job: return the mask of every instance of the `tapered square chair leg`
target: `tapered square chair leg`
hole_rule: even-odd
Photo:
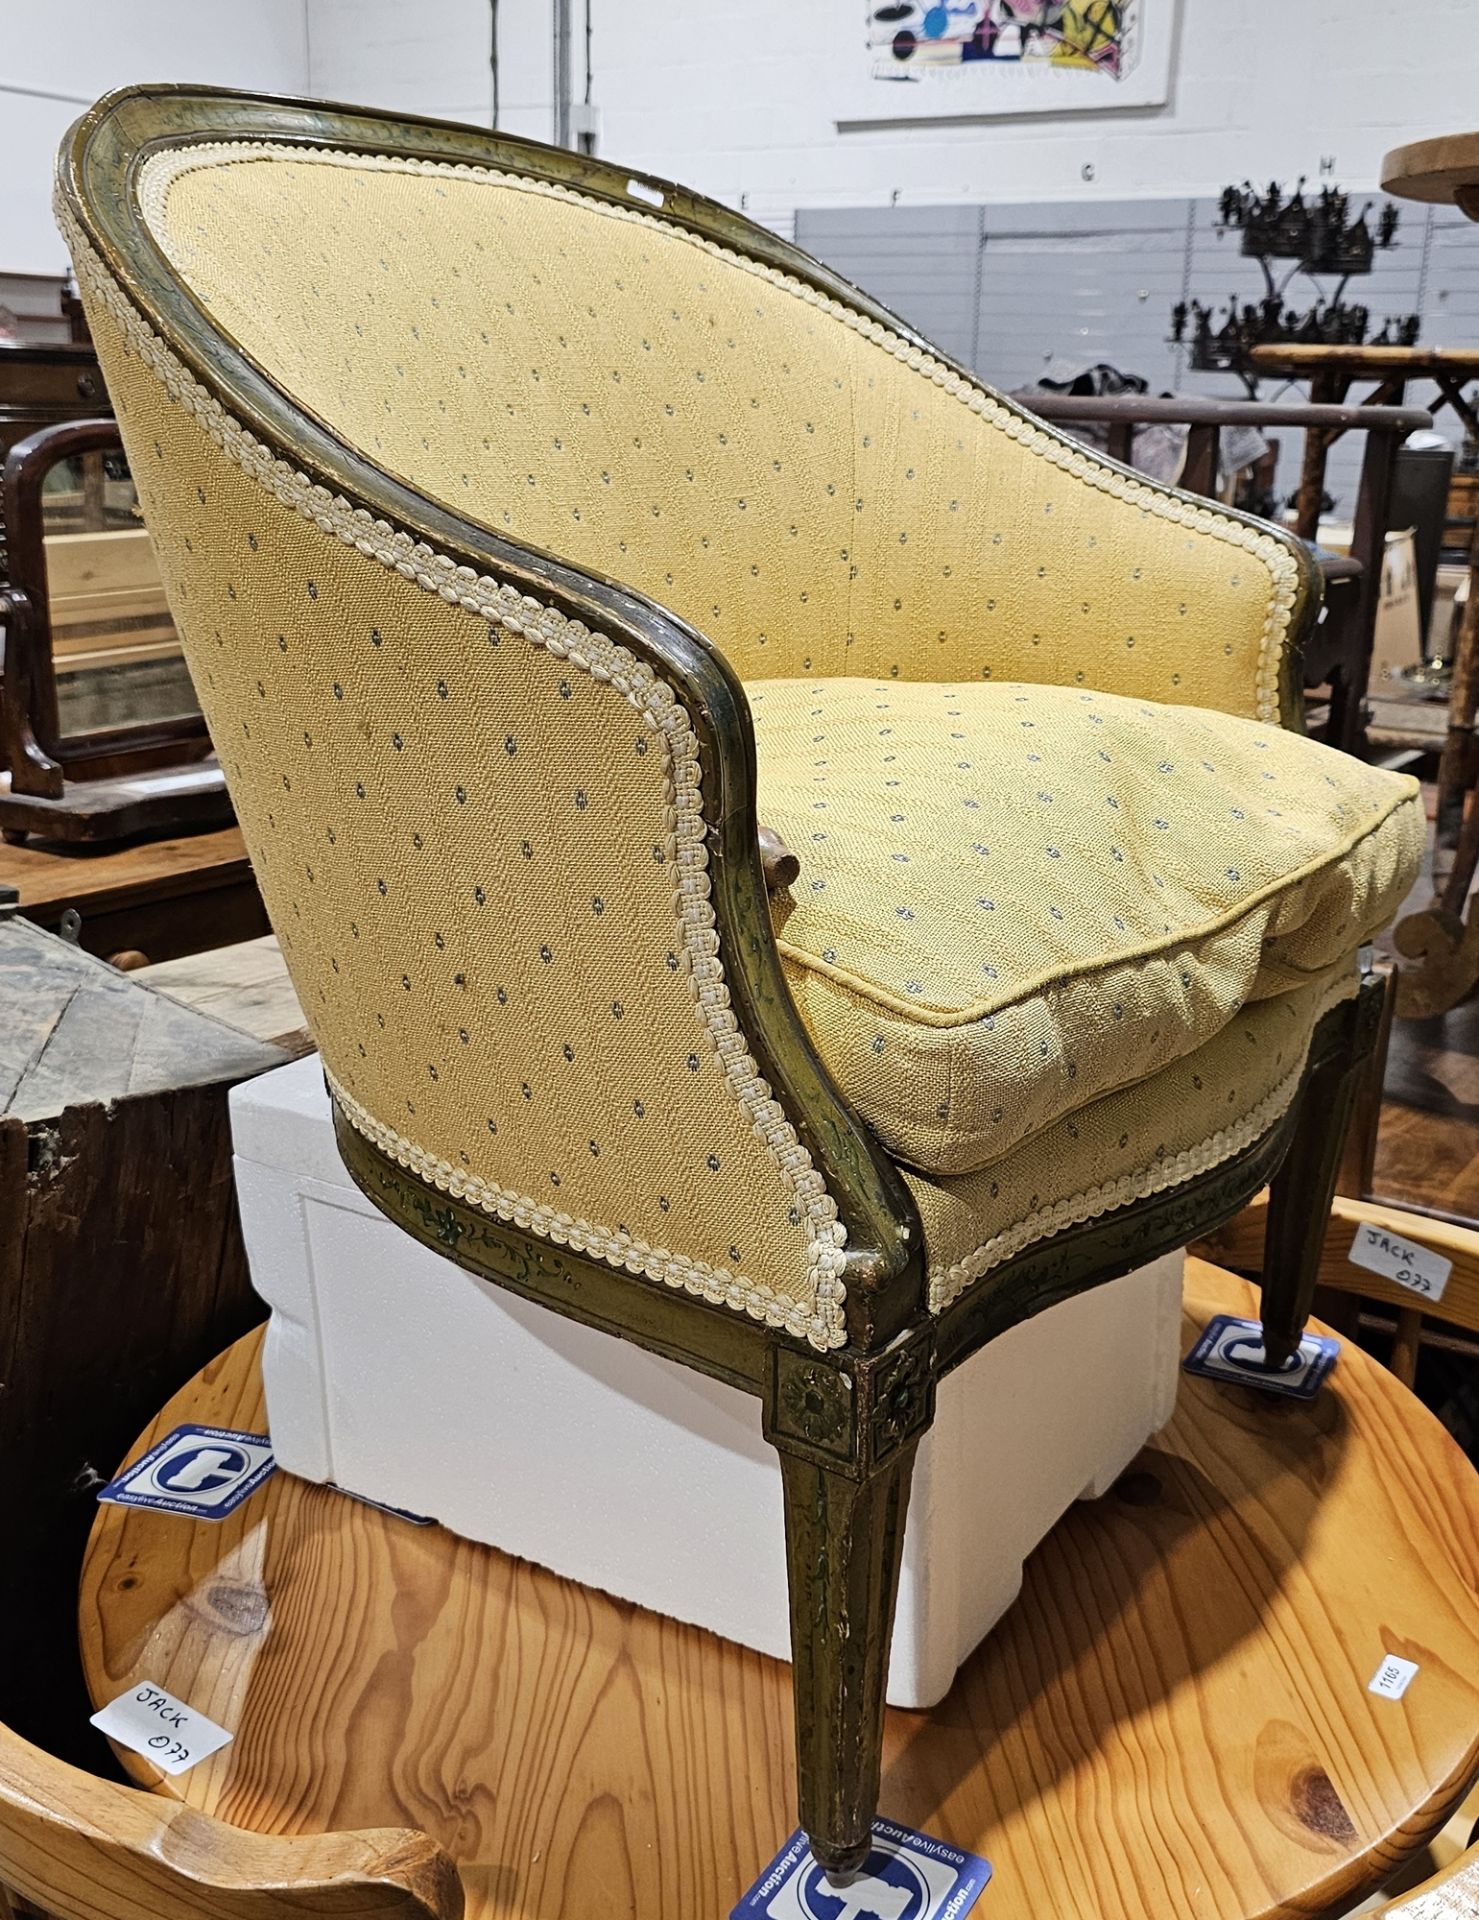
[[[781,1450],[792,1639],[800,1820],[818,1863],[838,1878],[857,1872],[868,1855],[879,1793],[884,1702],[915,1444],[901,1447],[885,1465],[862,1479]]]
[[[1379,1031],[1385,986],[1381,978],[1367,977],[1355,998],[1332,1010],[1318,1028],[1294,1115],[1290,1145],[1270,1188],[1262,1280],[1262,1317],[1265,1364],[1270,1371],[1281,1371],[1298,1348],[1310,1311],[1356,1092]]]

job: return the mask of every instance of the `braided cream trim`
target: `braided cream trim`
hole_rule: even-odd
[[[623,1230],[614,1230],[565,1213],[557,1213],[529,1197],[469,1173],[431,1154],[370,1114],[325,1067],[324,1074],[336,1101],[353,1126],[378,1149],[423,1180],[462,1202],[527,1231],[537,1232],[554,1243],[698,1295],[715,1304],[741,1307],[753,1317],[809,1338],[811,1324],[802,1308],[792,1308],[788,1317],[777,1320],[770,1311],[775,1297],[764,1287],[680,1253],[655,1247]]]
[[[530,597],[436,551],[310,479],[247,432],[154,334],[107,270],[61,201],[56,212],[80,281],[112,314],[133,351],[158,376],[172,400],[192,414],[228,459],[320,531],[431,592],[603,682],[628,701],[661,740],[676,850],[674,907],[696,1015],[711,1050],[720,1055],[729,1091],[777,1166],[804,1226],[811,1297],[800,1303],[742,1275],[638,1242],[487,1182],[474,1181],[378,1121],[336,1087],[348,1118],[367,1138],[440,1187],[524,1228],[747,1314],[828,1350],[846,1343],[843,1309],[846,1231],[824,1181],[752,1057],[730,1005],[710,896],[698,743],[685,710],[668,685],[626,648]]]
[[[1229,1128],[1221,1129],[1182,1153],[1036,1210],[988,1239],[966,1257],[947,1268],[932,1268],[928,1277],[929,1307],[936,1314],[951,1305],[967,1288],[1038,1241],[1184,1183],[1207,1172],[1245,1150],[1283,1116],[1293,1100],[1304,1072],[1303,1058],[1265,1098]],[[1347,975],[1332,982],[1316,1006],[1312,1024],[1336,1004],[1356,994],[1360,977]]]
[[[1091,452],[1012,410],[993,392],[905,340],[889,328],[796,277],[643,209],[623,207],[564,185],[472,163],[358,154],[343,150],[244,140],[211,142],[164,150],[147,160],[140,172],[139,204],[156,240],[177,265],[181,255],[171,247],[165,208],[170,186],[184,174],[205,167],[262,158],[321,163],[350,169],[489,180],[511,188],[574,202],[609,217],[654,228],[711,254],[824,311],[967,406],[995,428],[1071,476],[1159,518],[1213,536],[1249,553],[1266,568],[1272,584],[1255,677],[1256,718],[1277,723],[1280,669],[1299,585],[1298,559],[1284,543],[1211,509],[1100,463]]]

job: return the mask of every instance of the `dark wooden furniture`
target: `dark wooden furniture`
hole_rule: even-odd
[[[9,1644],[27,1647],[5,1684],[6,1716],[23,1732],[72,1725],[86,1739],[86,1712],[59,1713],[47,1697],[66,1668],[70,1634],[64,1613],[38,1622],[27,1613],[30,1588],[74,1563],[86,1531],[96,1467],[112,1461],[152,1392],[210,1355],[228,1330],[250,1327],[261,1311],[250,1288],[236,1215],[226,1097],[231,1085],[283,1062],[284,1053],[160,995],[18,916],[12,906],[0,920],[0,1399],[0,1496],[28,1548],[7,1554],[0,1575],[0,1607]]]
[[[1451,1008],[1479,981],[1479,930],[1466,938],[1463,916],[1479,858],[1479,808],[1473,800],[1479,760],[1474,724],[1479,710],[1479,529],[1477,525],[1470,544],[1470,601],[1456,649],[1438,779],[1438,843],[1441,858],[1452,854],[1432,909],[1408,916],[1399,927],[1398,945],[1404,956],[1419,964],[1404,973],[1398,1011],[1405,1017],[1428,1017]],[[1370,386],[1364,406],[1399,405],[1413,382],[1433,385],[1432,412],[1451,406],[1470,437],[1479,437],[1479,414],[1464,390],[1479,377],[1479,348],[1295,346],[1257,348],[1251,358],[1260,374],[1308,381],[1312,403],[1344,404],[1353,384]],[[1329,428],[1308,435],[1297,510],[1297,530],[1308,535],[1318,522],[1328,448],[1344,429]],[[1397,154],[1384,162],[1384,190],[1402,194]],[[1420,717],[1413,744],[1431,743]]]
[[[9,534],[8,579],[0,588],[0,616],[6,631],[3,679],[0,683],[0,768],[8,769],[8,783],[0,784],[0,833],[13,844],[33,835],[47,841],[109,843],[145,832],[173,832],[226,824],[234,817],[224,779],[199,710],[77,733],[64,730],[59,709],[44,493],[47,477],[60,462],[123,451],[117,427],[110,417],[46,427],[15,444],[5,456],[0,511]],[[154,622],[168,621],[162,587],[156,584]],[[118,538],[136,542],[147,539],[142,526]]]
[[[887,1714],[883,1797],[886,1814],[991,1859],[995,1875],[978,1911],[1005,1920],[1282,1920],[1340,1911],[1391,1876],[1451,1814],[1479,1762],[1479,1479],[1436,1420],[1372,1358],[1346,1351],[1321,1402],[1285,1405],[1272,1420],[1249,1392],[1184,1375],[1174,1419],[1102,1500],[1073,1506],[1026,1565],[1024,1591],[933,1712]],[[424,1830],[462,1869],[469,1920],[542,1913],[568,1920],[684,1920],[725,1914],[789,1832],[794,1791],[785,1666],[433,1528],[423,1529],[282,1474],[219,1527],[116,1506],[99,1509],[83,1576],[79,1621],[89,1686],[100,1704],[146,1674],[230,1727],[234,1743],[184,1776],[163,1780],[141,1757],[119,1753],[133,1779],[194,1810],[272,1833],[385,1822]],[[133,1449],[187,1421],[259,1430],[263,1415],[255,1334],[177,1393]],[[1188,1346],[1213,1312],[1256,1312],[1255,1290],[1222,1271],[1189,1262],[1183,1339]],[[1418,1661],[1421,1671],[1400,1703],[1371,1695],[1366,1687],[1388,1652]]]
[[[1367,437],[1350,551],[1346,557],[1315,548],[1328,591],[1325,616],[1304,649],[1303,676],[1306,689],[1329,685],[1331,698],[1320,736],[1330,744],[1358,754],[1364,751],[1368,687],[1396,452],[1406,435],[1432,424],[1429,413],[1408,407],[1283,406],[1255,401],[1228,402],[1184,396],[1119,395],[1093,398],[1029,389],[1016,396],[1045,419],[1069,427],[1090,424],[1107,428],[1109,456],[1132,466],[1135,433],[1148,425],[1186,426],[1187,444],[1179,485],[1191,493],[1214,497],[1220,480],[1220,435],[1230,427],[1303,429],[1308,436],[1364,431]],[[1316,530],[1300,526],[1300,535],[1313,543]]]
[[[354,1180],[413,1237],[518,1294],[680,1360],[759,1398],[764,1431],[781,1458],[792,1601],[794,1714],[801,1819],[829,1873],[852,1873],[867,1855],[881,1777],[884,1681],[912,1463],[940,1378],[1014,1323],[1130,1270],[1227,1217],[1272,1177],[1275,1182],[1262,1313],[1267,1363],[1278,1369],[1295,1350],[1307,1313],[1354,1082],[1370,1045],[1380,999],[1366,986],[1319,1021],[1291,1107],[1210,1170],[1034,1244],[935,1312],[928,1302],[921,1218],[896,1166],[847,1105],[804,1031],[782,971],[756,839],[754,732],[736,674],[716,649],[660,604],[426,498],[296,404],[193,299],[151,234],[136,194],[139,162],[174,145],[240,140],[454,167],[476,176],[512,169],[547,195],[571,194],[635,221],[662,207],[652,246],[672,227],[802,285],[851,361],[855,326],[891,342],[922,378],[974,395],[978,385],[863,294],[769,232],[668,182],[641,180],[589,157],[454,126],[187,88],[155,87],[114,94],[78,122],[62,156],[60,193],[96,338],[110,328],[109,367],[134,340],[140,405],[168,409],[162,364],[203,413],[160,411],[160,438],[190,456],[213,485],[255,484],[264,448],[278,482],[250,499],[311,543],[312,565],[276,579],[295,608],[353,590],[378,607],[390,581],[422,593],[413,620],[445,605],[477,622],[479,642],[531,634],[604,688],[633,661],[676,701],[703,777],[671,788],[644,843],[681,829],[675,859],[704,863],[704,954],[723,953],[724,1036],[704,1034],[714,1053],[753,1068],[846,1232],[842,1325],[808,1341],[773,1307],[742,1312],[683,1284],[659,1284],[586,1237],[582,1222],[544,1234],[503,1218],[463,1181],[367,1137],[337,1104],[339,1146]],[[1271,668],[1270,713],[1293,725],[1301,704],[1290,666],[1318,611],[1312,563],[1276,530],[1220,509],[1236,532],[1276,551],[1290,647]],[[1195,546],[1172,501],[1159,524],[1162,554]],[[1053,436],[993,396],[1016,435]],[[778,1724],[771,1701],[744,1756]],[[1099,510],[1100,496],[1081,481],[1078,511]],[[756,1198],[731,1170],[736,1206]],[[221,438],[198,433],[195,418],[209,417]],[[689,1768],[690,1780],[722,1774],[706,1764]]]
[[[1474,734],[1479,705],[1479,522],[1471,536],[1469,598],[1455,652],[1447,729],[1439,777],[1439,832],[1442,843],[1455,842],[1452,864],[1431,912],[1411,916],[1400,928],[1402,951],[1425,962],[1406,987],[1398,1010],[1420,1016],[1446,1010],[1471,991],[1479,976],[1479,929],[1465,924],[1470,890],[1479,861],[1479,743]],[[1456,205],[1470,220],[1479,220],[1479,134],[1461,133],[1415,143],[1389,151],[1381,165],[1384,191],[1421,202]],[[1384,395],[1401,379],[1431,379],[1439,386],[1439,405],[1450,405],[1463,422],[1467,438],[1479,440],[1479,409],[1462,389],[1479,376],[1478,348],[1440,354],[1433,365],[1385,368]]]
[[[1479,348],[1289,345],[1255,347],[1250,359],[1259,376],[1308,381],[1311,404],[1345,407],[1353,385],[1370,385],[1361,406],[1401,406],[1412,383],[1435,386],[1438,392],[1428,405],[1433,414],[1451,406],[1471,437],[1479,437],[1479,414],[1464,391],[1479,375]],[[1295,524],[1302,537],[1314,538],[1322,506],[1326,463],[1330,447],[1349,428],[1332,421],[1317,425],[1306,437]],[[1397,192],[1398,188],[1387,183],[1386,191]]]
[[[54,344],[0,344],[0,456],[40,428],[58,422],[93,419],[112,411],[92,344],[71,342]]]
[[[258,1319],[236,1218],[227,1109],[229,1086],[282,1060],[279,1051],[151,991],[10,914],[0,922],[0,1490],[11,1531],[0,1577],[0,1621],[14,1654],[0,1684],[0,1910],[18,1920],[271,1920],[283,1912],[380,1920],[454,1920],[461,1908],[451,1867],[421,1835],[337,1833],[306,1839],[266,1839],[146,1797],[118,1783],[105,1743],[91,1730],[75,1632],[76,1580],[100,1477],[166,1390]]]
[[[38,924],[55,930],[73,912],[80,918],[79,942],[86,951],[105,958],[131,952],[159,962],[265,934],[268,923],[241,833],[233,827],[97,852],[60,853],[35,846],[0,846],[0,883],[17,889],[23,913]]]

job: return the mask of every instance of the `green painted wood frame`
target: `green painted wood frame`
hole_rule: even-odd
[[[460,518],[394,480],[279,390],[190,297],[149,235],[138,208],[137,173],[150,155],[177,144],[236,139],[503,167],[649,212],[660,195],[662,217],[795,276],[951,364],[883,306],[773,234],[679,186],[535,142],[441,122],[193,87],[130,88],[101,100],[70,132],[59,160],[59,195],[127,297],[203,385],[276,454],[400,531],[615,637],[670,682],[690,714],[704,767],[711,892],[733,1006],[754,1055],[823,1175],[847,1229],[846,1345],[826,1354],[737,1314],[506,1226],[409,1173],[336,1114],[338,1143],[353,1179],[408,1234],[503,1287],[760,1396],[764,1431],[782,1458],[791,1595],[800,1815],[819,1861],[838,1876],[855,1872],[867,1854],[879,1788],[884,1691],[912,1459],[932,1416],[936,1380],[1011,1325],[1214,1229],[1273,1177],[1276,1197],[1264,1310],[1272,1352],[1288,1352],[1307,1313],[1351,1088],[1374,1035],[1381,994],[1369,984],[1325,1016],[1313,1037],[1303,1088],[1287,1115],[1238,1156],[1185,1184],[1039,1243],[981,1281],[939,1316],[927,1311],[922,1233],[916,1208],[894,1165],[839,1093],[800,1023],[780,969],[757,845],[754,738],[744,692],[732,669],[704,636],[645,595]],[[1292,537],[1300,583],[1278,689],[1282,724],[1303,724],[1299,653],[1318,613],[1319,576]]]

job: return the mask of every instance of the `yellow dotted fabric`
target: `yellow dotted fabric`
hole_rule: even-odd
[[[1248,1005],[1200,1048],[1135,1086],[1117,1090],[1061,1118],[988,1167],[952,1178],[904,1170],[920,1211],[926,1245],[930,1306],[936,1312],[1032,1243],[1206,1172],[1248,1146],[1285,1114],[1299,1081],[1315,1024],[1322,1012],[1355,990],[1356,976],[1347,960],[1285,994]]]
[[[88,316],[200,698],[225,770],[267,907],[325,1066],[359,1109],[459,1176],[492,1184],[515,1223],[561,1241],[591,1223],[622,1246],[632,1271],[680,1284],[835,1344],[841,1322],[820,1308],[813,1242],[829,1235],[807,1220],[830,1204],[798,1193],[739,1102],[701,1016],[679,915],[672,777],[665,737],[613,686],[447,602],[319,530],[233,463],[133,350],[85,276]]]
[[[646,591],[710,635],[754,686],[764,816],[802,853],[803,880],[776,917],[793,989],[827,1060],[912,1174],[926,1227],[935,1305],[1087,1204],[1100,1211],[1193,1171],[1275,1117],[1324,996],[1348,988],[1351,948],[1389,908],[1414,832],[1407,790],[1355,769],[1330,788],[1319,750],[1243,722],[1146,705],[1191,693],[1226,716],[1267,714],[1297,572],[1283,544],[1175,502],[944,386],[807,294],[649,219],[514,181],[324,157],[242,156],[145,177],[148,218],[187,286],[288,394],[391,472],[464,516]],[[723,1013],[718,944],[684,823],[702,828],[693,741],[667,690],[598,677],[513,630],[442,599],[294,511],[292,486],[262,470],[150,347],[118,324],[120,296],[83,275],[90,317],[185,645],[271,914],[326,1065],[358,1125],[522,1227],[836,1345],[842,1234],[821,1183]],[[972,793],[1010,821],[1011,937],[981,951]],[[1185,738],[1231,776],[1190,780],[1163,830],[1147,808]],[[1089,688],[1123,695],[1127,766],[1096,763]],[[1058,808],[1056,872],[1076,876],[1053,895],[1027,821]],[[1039,700],[1051,782],[1016,739],[1023,695]],[[1132,811],[1110,886],[1098,788]],[[1104,984],[1120,965],[1145,979],[1117,1017]],[[840,750],[857,790],[826,828],[815,803],[836,798]],[[1283,798],[1305,814],[1296,834],[1251,817]],[[1250,813],[1244,843],[1212,806],[1217,795]],[[911,764],[906,808],[891,785],[897,749]]]
[[[653,595],[719,644],[743,676],[858,675],[930,680],[999,679],[1086,685],[1256,715],[1262,674],[1266,717],[1295,564],[1284,546],[1204,513],[1202,532],[1167,515],[1184,511],[1153,489],[1070,471],[1014,433],[1012,416],[988,419],[811,300],[648,216],[554,194],[526,181],[266,153],[157,174],[156,235],[194,296],[289,393],[390,471],[458,512]]]
[[[778,938],[796,1004],[844,1091],[898,1159],[933,1173],[981,1169],[1062,1116],[1199,1049],[1247,1003],[1294,991],[1342,959],[1389,920],[1417,874],[1425,826],[1418,784],[1271,725],[1078,689],[839,680],[753,682],[748,689],[757,735],[760,814],[801,857],[801,878],[773,907]]]

